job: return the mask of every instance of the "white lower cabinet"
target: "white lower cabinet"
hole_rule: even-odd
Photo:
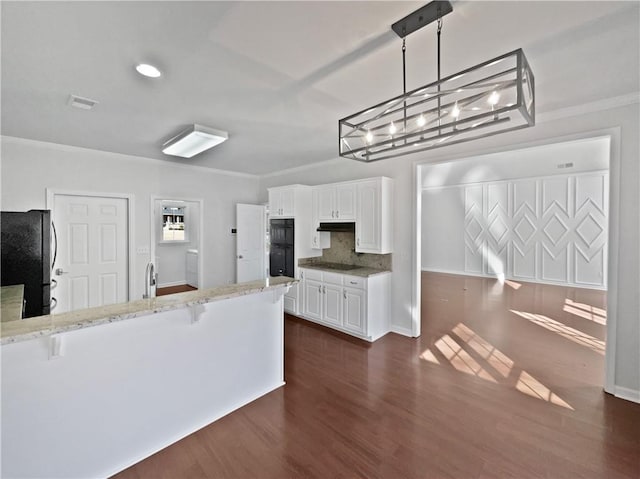
[[[389,332],[390,302],[390,283],[391,273],[378,274],[365,278],[312,269],[301,269],[301,285],[303,285],[303,304],[299,316],[307,319],[370,341],[374,341]]]
[[[302,315],[310,319],[321,321],[322,319],[323,294],[322,293],[322,282],[304,278],[301,283],[304,285],[304,305]]]
[[[343,294],[343,324],[344,328],[350,331],[361,335],[365,333],[366,326],[365,317],[366,291],[356,289],[349,287],[344,287]]]

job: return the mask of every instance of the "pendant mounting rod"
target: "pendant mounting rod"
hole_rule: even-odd
[[[398,21],[393,24],[391,28],[400,38],[404,38],[410,34],[435,21],[452,12],[453,8],[450,1],[444,0],[434,0]]]

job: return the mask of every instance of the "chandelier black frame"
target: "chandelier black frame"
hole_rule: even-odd
[[[403,40],[403,94],[339,120],[339,155],[345,158],[368,162],[401,156],[468,141],[529,127],[535,125],[535,97],[534,76],[522,49],[518,49],[441,79],[440,74],[440,33],[442,26],[442,17],[453,10],[449,1],[433,1],[394,24],[392,28]],[[405,36],[435,21],[438,22],[437,36],[438,44],[438,80],[408,92],[406,88],[405,55]]]

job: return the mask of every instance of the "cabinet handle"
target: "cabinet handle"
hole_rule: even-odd
[[[317,236],[314,236],[313,240],[314,244],[317,244]]]
[[[323,286],[319,285],[319,293],[322,293],[322,287]]]
[[[346,290],[343,289],[343,298],[346,299],[347,299],[347,295]]]
[[[361,245],[360,244],[359,237],[357,240],[357,246]]]
[[[339,211],[336,211],[336,218],[339,218]]]
[[[304,273],[302,272],[300,272],[300,278],[303,279],[304,279]]]
[[[326,294],[326,286],[323,286],[322,290],[323,288],[323,294]]]
[[[335,211],[332,211],[332,218],[335,218]]]
[[[350,281],[350,284],[356,285],[359,284],[355,281]]]

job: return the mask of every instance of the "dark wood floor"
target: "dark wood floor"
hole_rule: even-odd
[[[286,385],[119,474],[118,478],[536,478],[640,478],[640,406],[603,393],[605,296],[602,292],[518,283],[501,285],[492,280],[428,273],[423,274],[422,335],[418,340],[390,334],[371,345],[288,316],[286,320],[285,375]]]
[[[161,288],[157,288],[156,292],[156,296],[160,296],[172,294],[185,292],[197,290],[198,289],[194,287],[189,285],[183,284],[185,285],[172,286]]]

